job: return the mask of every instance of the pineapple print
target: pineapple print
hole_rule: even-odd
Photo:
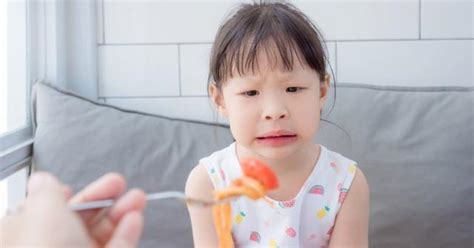
[[[351,164],[348,168],[348,172],[352,174],[354,174],[356,170],[356,163]]]
[[[328,206],[324,206],[326,207],[320,209],[317,213],[317,218],[320,220],[324,218],[329,210],[330,210]]]
[[[241,224],[243,222],[246,215],[243,211],[240,211],[236,216],[235,214],[234,221],[237,224]]]
[[[274,248],[279,248],[278,244],[277,246],[277,241],[275,239],[271,239],[269,245],[269,247]]]

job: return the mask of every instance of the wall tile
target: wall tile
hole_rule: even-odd
[[[382,42],[339,42],[337,51],[338,71],[339,82],[385,85],[412,86],[472,86],[472,51],[473,41],[465,40],[458,41],[404,41]]]
[[[181,79],[182,83],[182,95],[190,96],[194,95],[205,96],[207,95],[207,82],[209,67],[209,59],[211,48],[211,44],[200,44],[198,45],[181,45],[180,48]]]
[[[473,38],[473,23],[474,1],[470,0],[452,0],[448,1],[446,0],[442,1],[438,0],[421,0],[421,38]]]
[[[99,94],[104,97],[111,96],[175,96],[179,95],[178,47],[173,45],[145,46],[100,46],[98,51],[99,67]]]
[[[174,2],[154,1],[105,1],[104,6],[105,15],[104,17],[106,33],[105,35],[106,43],[173,43],[212,42],[216,31],[220,22],[231,7],[236,5],[234,1],[212,2],[182,2],[178,1]]]
[[[367,1],[319,1],[299,1],[294,4],[303,11],[320,28],[326,40],[388,39],[413,39],[419,37],[419,4],[418,0],[401,0],[397,1],[389,0]]]

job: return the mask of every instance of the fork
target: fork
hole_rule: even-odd
[[[217,204],[221,204],[229,202],[235,198],[224,199],[226,200],[212,201],[204,200],[190,197],[186,196],[183,192],[177,191],[165,191],[163,192],[150,193],[146,195],[146,200],[149,201],[164,199],[175,199],[180,200],[188,204],[192,205],[196,205],[202,207],[209,207]],[[73,204],[68,207],[74,211],[81,211],[93,209],[105,208],[113,206],[116,201],[115,199],[107,199],[103,200],[93,201],[88,202]]]

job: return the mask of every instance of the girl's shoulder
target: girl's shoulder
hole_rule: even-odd
[[[321,158],[323,158],[323,166],[327,166],[327,169],[331,169],[337,172],[340,172],[342,176],[346,174],[353,175],[356,171],[359,163],[335,151],[331,150],[323,145],[319,145],[321,146]]]
[[[316,169],[316,173],[313,174],[312,182],[318,184],[309,191],[324,192],[325,195],[329,197],[334,197],[338,198],[338,204],[337,208],[338,210],[343,201],[346,194],[353,184],[356,173],[358,170],[358,163],[355,161],[337,152],[331,150],[322,145],[321,146],[321,151],[320,160],[317,165],[321,167]]]
[[[221,164],[226,160],[232,159],[235,153],[235,143],[236,142],[232,143],[228,146],[220,150],[215,151],[209,155],[200,159],[199,164],[203,165],[206,167],[213,165],[217,165]]]
[[[213,185],[216,189],[225,187],[234,179],[242,175],[241,169],[239,165],[238,159],[235,152],[235,142],[220,150],[214,152],[208,156],[200,159],[199,162],[199,166],[202,166],[207,173],[208,176]]]
[[[185,188],[185,195],[198,199],[213,200],[213,196],[212,194],[213,190],[213,186],[207,175],[206,170],[202,165],[199,164],[193,168],[189,174],[186,181]]]
[[[185,190],[187,195],[198,197],[204,199],[208,199],[212,200],[213,198],[211,193],[216,186],[216,185],[221,186],[222,179],[217,177],[218,173],[214,173],[222,171],[221,165],[226,165],[225,161],[230,157],[230,151],[232,150],[233,144],[232,144],[227,147],[220,150],[214,152],[208,156],[204,157],[200,159],[198,164],[192,169],[187,178]]]

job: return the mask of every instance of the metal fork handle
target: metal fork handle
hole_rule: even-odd
[[[178,191],[166,191],[164,192],[160,192],[147,194],[146,199],[148,201],[167,199],[173,198],[182,200],[187,203],[200,205],[204,207],[208,207],[220,202],[202,200],[188,197],[182,192]],[[74,211],[81,211],[94,209],[105,208],[113,206],[116,201],[115,199],[107,199],[103,200],[93,201],[87,202],[74,204],[68,207]]]

